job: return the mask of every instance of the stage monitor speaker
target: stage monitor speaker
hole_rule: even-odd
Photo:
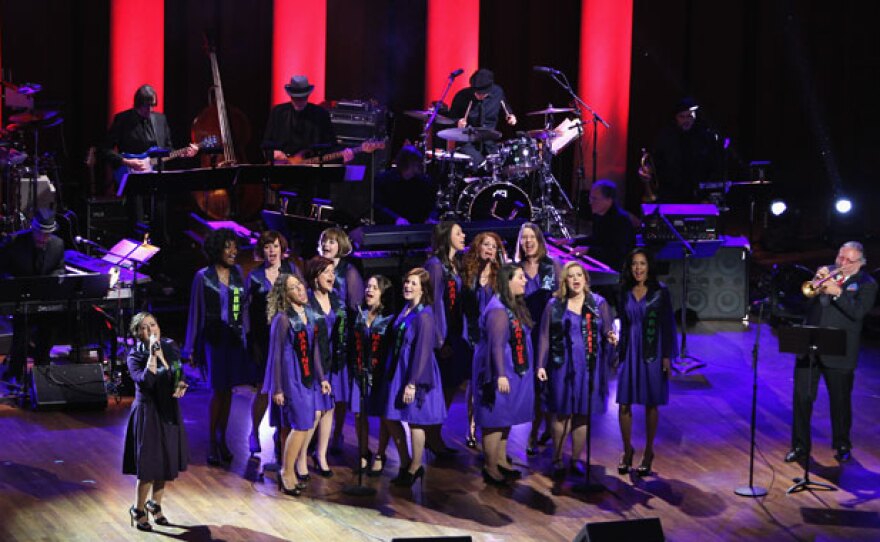
[[[647,518],[643,519],[587,523],[573,540],[573,542],[612,542],[627,541],[650,542],[664,542],[665,538],[659,518]]]
[[[711,258],[694,258],[690,260],[687,307],[695,312],[701,320],[740,320],[746,317],[748,309],[748,248],[743,246],[729,246],[725,243]],[[668,286],[674,309],[679,310],[681,303],[681,285],[683,260],[674,260],[669,263],[668,274],[661,275],[657,278]]]
[[[446,536],[424,537],[393,538],[390,542],[464,542],[473,542],[473,537],[469,536]]]
[[[102,366],[98,363],[85,364],[47,365],[33,367],[31,383],[31,401],[34,409],[83,408],[104,409],[107,405],[107,396]]]

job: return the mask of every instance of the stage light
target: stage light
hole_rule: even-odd
[[[848,214],[852,209],[852,203],[850,199],[844,196],[841,196],[836,198],[834,205],[836,212],[843,215]]]
[[[770,206],[770,210],[773,216],[777,217],[781,215],[786,212],[787,208],[786,204],[783,200],[777,199],[771,202]]]

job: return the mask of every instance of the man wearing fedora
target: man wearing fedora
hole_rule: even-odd
[[[61,275],[65,272],[64,243],[54,232],[58,229],[54,211],[49,209],[37,209],[31,223],[31,228],[15,235],[0,249],[0,273],[4,277],[19,277]],[[52,314],[33,314],[28,317],[28,325],[35,327],[36,331],[31,336],[36,347],[35,360],[36,364],[48,364],[52,340],[52,330],[57,324]],[[16,315],[13,320],[13,337],[11,349],[11,356],[7,357],[7,369],[3,378],[8,381],[14,378],[21,379],[26,357],[26,345],[23,339],[25,321],[22,316]]]
[[[458,128],[468,127],[481,128],[494,130],[502,113],[508,125],[513,126],[518,122],[506,102],[503,88],[494,83],[494,76],[493,72],[482,67],[472,74],[469,80],[470,86],[458,91],[454,96],[449,113],[450,118],[458,119]],[[487,154],[492,154],[497,149],[497,145],[493,141],[466,143],[457,150],[472,157],[472,165],[478,167],[483,163]]]
[[[290,102],[277,105],[271,109],[262,144],[263,150],[272,151],[274,161],[286,163],[287,157],[322,146],[332,147],[337,145],[337,141],[329,113],[322,107],[309,103],[308,98],[315,88],[305,75],[294,75],[286,85],[285,89],[290,97]],[[348,163],[353,157],[353,152],[347,149],[344,154],[344,160]]]

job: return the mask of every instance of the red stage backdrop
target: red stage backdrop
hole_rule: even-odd
[[[450,72],[460,68],[466,70],[455,81],[444,101],[449,105],[456,91],[468,86],[468,78],[478,68],[479,50],[479,0],[428,0],[427,7],[426,41],[425,106],[430,106],[431,101],[438,99],[445,86]]]
[[[597,178],[608,178],[616,182],[620,188],[624,188],[627,162],[626,150],[629,109],[633,0],[582,0],[582,8],[579,80],[577,85],[580,97],[610,124],[610,130],[598,124],[598,163]],[[585,135],[585,171],[587,184],[592,182],[591,144],[593,135],[588,121],[591,117],[587,111],[583,111],[586,126]]]
[[[316,85],[310,99],[314,104],[324,101],[326,89],[326,44],[327,4],[326,0],[274,0],[271,104],[277,104],[291,100],[284,89],[292,75],[306,75],[310,83]]]
[[[112,0],[110,6],[110,37],[108,111],[111,118],[115,114],[132,106],[132,99],[137,88],[143,84],[149,84],[154,87],[158,94],[158,110],[164,110],[164,0]]]

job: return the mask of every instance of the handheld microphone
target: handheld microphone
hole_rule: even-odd
[[[550,67],[542,66],[533,66],[533,70],[537,72],[547,73],[549,74],[556,75],[561,73],[560,71]]]
[[[449,77],[453,79],[463,74],[464,70],[460,68],[450,73]]]

